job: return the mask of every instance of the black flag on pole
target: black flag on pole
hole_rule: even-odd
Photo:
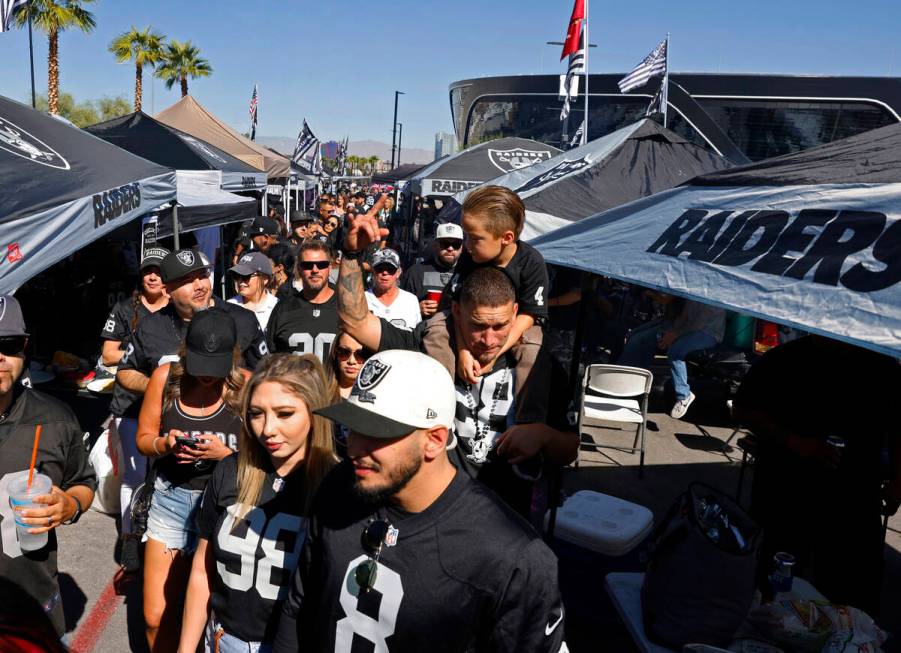
[[[303,173],[311,175],[318,174],[315,170],[316,166],[317,152],[319,148],[319,141],[315,136],[306,121],[304,120],[302,129],[298,137],[294,152],[292,156],[292,161]]]

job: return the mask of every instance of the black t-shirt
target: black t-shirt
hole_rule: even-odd
[[[267,474],[259,501],[236,526],[238,489],[237,482],[237,454],[220,461],[207,485],[197,518],[198,536],[208,540],[217,572],[211,579],[211,607],[226,632],[245,641],[272,641],[276,632],[282,604],[288,593],[307,530],[307,519],[303,511],[306,501],[306,485],[303,467],[283,479],[274,472]]]
[[[517,251],[507,265],[501,269],[508,275],[515,287],[519,313],[531,316],[537,323],[541,323],[547,316],[547,302],[549,285],[547,272],[544,260],[540,253],[530,245],[521,241],[517,241]],[[491,264],[478,264],[473,261],[468,251],[464,250],[459,258],[449,285],[450,296],[456,298],[460,286],[467,276],[478,267],[484,267]]]
[[[337,651],[366,650],[433,653],[473,651],[522,652],[560,651],[564,645],[563,611],[558,587],[556,558],[530,526],[490,493],[459,472],[448,487],[425,511],[413,514],[388,506],[377,509],[362,503],[353,495],[353,467],[345,462],[332,471],[320,489],[292,589],[286,600],[274,651]],[[354,571],[369,558],[361,545],[361,534],[371,520],[384,517],[397,529],[395,545],[382,547],[374,588],[361,594]]]
[[[452,278],[454,271],[454,267],[442,266],[436,258],[432,257],[425,261],[415,264],[405,272],[401,288],[414,294],[420,302],[425,300],[429,291],[442,291]]]
[[[180,318],[171,303],[165,307],[141,320],[131,339],[125,355],[119,365],[120,370],[132,369],[140,372],[148,377],[160,365],[177,360],[179,348],[183,342],[187,332],[188,323]],[[213,301],[215,306],[229,312],[235,321],[237,329],[237,342],[242,354],[244,367],[252,371],[257,364],[268,352],[266,342],[254,313],[238,305],[226,302],[214,297]]]
[[[80,484],[96,490],[96,477],[89,463],[81,429],[75,416],[68,406],[46,394],[15,384],[16,397],[6,420],[0,424],[0,537],[0,576],[18,584],[45,608],[58,633],[62,634],[65,628],[57,578],[57,539],[55,530],[48,533],[48,545],[38,551],[24,552],[19,547],[13,514],[8,501],[8,483],[20,475],[27,475],[33,447],[36,425],[43,425],[35,469],[51,478],[53,484],[64,490]]]
[[[126,350],[134,330],[141,319],[152,313],[139,299],[136,305],[132,296],[118,302],[111,311],[100,334],[101,339],[120,342],[120,350]],[[116,382],[113,389],[113,394],[110,406],[111,413],[117,417],[128,417],[137,419],[140,408],[141,395],[130,391],[126,389]],[[137,312],[137,320],[134,319]]]
[[[201,435],[214,435],[233,451],[237,451],[242,425],[242,419],[224,402],[216,412],[204,417],[191,416],[184,411],[177,400],[164,409],[161,416],[160,431],[163,436],[173,429],[184,432],[186,436],[193,437]],[[179,464],[174,455],[167,455],[156,460],[156,468],[158,475],[174,485],[196,490],[204,489],[216,465],[216,461],[203,460],[186,464]]]
[[[324,365],[327,361],[331,345],[336,336],[338,324],[337,303],[337,292],[333,294],[325,303],[311,303],[300,292],[278,303],[270,316],[266,335],[269,348],[274,352],[291,352],[299,354],[311,353],[316,355]]]
[[[581,273],[577,270],[561,266],[547,265],[550,284],[550,298],[557,298],[573,290],[581,290]],[[563,330],[575,330],[577,325],[580,311],[580,302],[564,306],[554,306],[548,308],[548,327]]]

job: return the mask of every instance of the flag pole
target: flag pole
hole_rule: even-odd
[[[585,145],[588,141],[588,121],[589,99],[589,52],[590,48],[589,43],[589,0],[585,0],[585,16],[583,21],[584,53],[585,78],[584,99],[584,112],[583,131],[580,144]]]
[[[667,128],[668,96],[669,61],[670,49],[670,34],[668,31],[666,40],[665,70],[661,95],[661,100],[663,116],[663,127]]]
[[[32,28],[32,17],[30,8],[29,7],[28,26],[29,47],[30,61],[31,87],[32,108],[36,110],[35,74],[34,73],[33,45]]]

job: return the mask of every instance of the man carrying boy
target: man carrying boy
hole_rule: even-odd
[[[516,361],[516,394],[523,390],[536,359],[542,340],[541,326],[547,317],[547,310],[549,282],[544,259],[532,246],[518,240],[525,220],[525,207],[522,201],[512,190],[499,186],[485,186],[475,190],[467,196],[462,209],[462,226],[466,237],[465,248],[458,261],[454,273],[442,299],[442,308],[447,308],[450,300],[455,299],[464,280],[475,270],[482,267],[501,267],[515,287],[518,313],[505,343],[492,361],[480,364],[457,336],[457,372],[466,382],[475,383],[490,370],[498,359],[512,348]],[[430,337],[440,337],[440,331],[430,329]],[[429,346],[447,346],[435,341]]]

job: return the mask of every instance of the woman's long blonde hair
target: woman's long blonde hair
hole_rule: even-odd
[[[163,410],[170,408],[181,396],[184,384],[192,381],[193,377],[187,373],[185,362],[187,351],[187,345],[183,342],[179,349],[179,360],[170,364],[170,369],[164,393],[163,404]],[[241,392],[244,385],[245,377],[239,369],[242,361],[242,354],[237,344],[232,353],[232,367],[228,376],[224,378],[223,399],[227,406],[236,414],[240,414],[241,406]]]
[[[301,356],[286,353],[270,354],[259,364],[251,378],[246,383],[242,394],[241,409],[243,424],[238,453],[237,485],[238,489],[239,518],[243,518],[251,508],[258,504],[267,475],[273,468],[270,455],[262,446],[252,431],[248,414],[254,392],[263,383],[272,382],[281,384],[286,390],[302,399],[307,408],[311,427],[307,442],[307,449],[303,464],[306,482],[306,490],[303,509],[305,514],[309,514],[313,497],[322,480],[337,461],[334,450],[331,421],[312,413],[332,403],[324,370],[316,357],[310,354]]]

